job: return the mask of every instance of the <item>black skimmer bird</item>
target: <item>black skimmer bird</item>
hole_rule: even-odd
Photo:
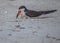
[[[18,12],[16,18],[18,18],[18,17],[21,13],[22,12],[21,9],[23,9],[23,11],[24,11],[26,16],[33,17],[37,17],[43,15],[44,15],[55,12],[56,11],[58,10],[54,10],[42,11],[35,11],[27,9],[25,6],[20,6],[18,10]]]

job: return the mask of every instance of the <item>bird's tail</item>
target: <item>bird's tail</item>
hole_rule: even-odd
[[[46,14],[52,13],[58,11],[56,10],[52,10],[48,11],[41,11],[41,13],[45,15]]]

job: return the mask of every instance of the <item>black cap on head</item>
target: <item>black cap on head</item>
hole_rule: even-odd
[[[21,9],[25,8],[24,12],[25,11],[26,13],[27,9],[25,6],[20,6],[19,9]]]
[[[26,10],[26,7],[24,6],[20,6],[19,9],[25,8]]]

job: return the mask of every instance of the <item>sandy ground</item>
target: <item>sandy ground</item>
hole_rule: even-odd
[[[60,0],[0,0],[0,43],[60,43]],[[20,7],[21,5],[25,5],[28,9],[35,10],[47,10],[58,9],[58,11],[54,13],[51,13],[47,15],[43,15],[39,17],[39,20],[38,17],[34,19],[32,18],[27,17],[29,18],[27,19],[20,19],[19,17],[19,25],[18,22],[16,20],[16,13],[18,9],[19,5]]]

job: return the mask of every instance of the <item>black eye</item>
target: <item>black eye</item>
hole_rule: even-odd
[[[21,9],[20,6],[19,9]]]

